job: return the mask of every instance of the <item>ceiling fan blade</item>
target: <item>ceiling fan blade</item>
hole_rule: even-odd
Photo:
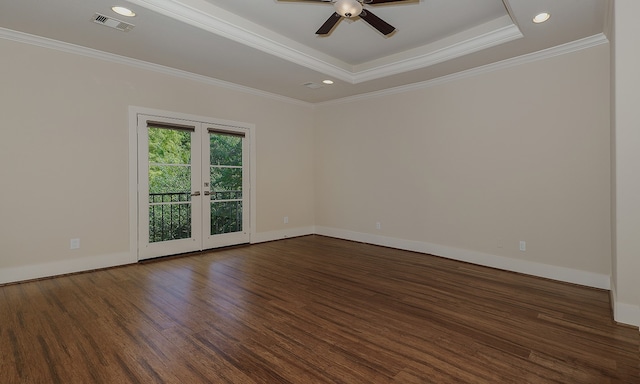
[[[379,4],[392,2],[403,1],[407,1],[405,0],[365,0],[364,3],[365,4]]]
[[[367,10],[362,12],[359,16],[362,19],[375,28],[380,32],[385,35],[392,33],[396,28],[392,26],[378,17],[374,15],[371,11]]]
[[[340,20],[342,16],[335,12],[334,12],[317,31],[316,34],[321,35],[325,35],[329,33],[333,28]]]

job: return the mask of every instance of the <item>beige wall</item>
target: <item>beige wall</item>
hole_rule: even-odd
[[[456,250],[499,260],[511,259],[593,273],[607,278],[611,271],[610,206],[609,64],[608,44],[586,50],[467,78],[420,90],[357,101],[326,104],[319,107],[316,116],[316,226],[340,229],[343,233],[368,234],[371,240],[380,237],[427,243],[435,249]],[[526,240],[526,252],[519,251],[519,240]],[[381,222],[381,229],[376,231],[375,222]]]
[[[1,190],[0,207],[0,275],[14,267],[34,265],[51,265],[69,259],[80,265],[86,257],[121,257],[129,251],[129,168],[128,109],[130,105],[255,124],[257,145],[257,232],[286,231],[282,218],[289,215],[289,227],[313,227],[312,107],[254,95],[123,65],[0,39],[0,106],[1,110],[0,169]],[[69,250],[70,238],[81,238],[81,249]]]
[[[508,269],[591,285],[589,279],[613,276],[613,284],[624,307],[637,314],[640,303],[637,248],[638,194],[637,108],[633,105],[637,82],[638,56],[632,39],[622,39],[623,52],[614,57],[612,72],[620,72],[613,94],[626,102],[613,104],[617,137],[610,139],[609,74],[609,47],[605,45],[405,93],[320,105],[315,108],[113,63],[0,39],[0,115],[2,138],[0,142],[0,283],[25,270],[24,278],[103,266],[105,258],[114,258],[113,265],[130,260],[128,106],[136,106],[256,124],[257,144],[257,232],[254,237],[259,241],[314,231],[429,252]],[[637,36],[633,21],[625,19],[615,32]],[[81,250],[69,250],[70,238],[81,238]],[[519,240],[527,241],[527,252],[518,251]],[[623,6],[638,8],[630,0]]]
[[[614,155],[615,172],[613,186],[612,202],[614,216],[612,229],[613,237],[613,262],[612,285],[615,303],[614,307],[616,320],[631,324],[640,325],[640,250],[640,113],[638,91],[640,84],[640,76],[638,72],[640,65],[640,52],[638,48],[638,36],[640,36],[640,26],[637,21],[637,16],[640,12],[640,3],[636,0],[615,0],[610,22],[613,43],[612,52],[612,85],[613,111],[612,116]]]

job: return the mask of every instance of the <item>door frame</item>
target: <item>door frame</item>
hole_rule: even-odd
[[[129,250],[135,260],[140,260],[138,231],[139,219],[138,178],[138,115],[148,115],[166,119],[188,120],[200,123],[221,126],[226,126],[246,129],[247,133],[249,164],[249,202],[249,224],[248,228],[249,234],[249,242],[252,243],[256,232],[256,151],[255,124],[219,119],[215,118],[182,113],[149,108],[134,106],[129,106],[129,226]]]

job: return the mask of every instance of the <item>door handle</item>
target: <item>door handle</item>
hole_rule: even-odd
[[[195,192],[190,195],[193,196],[200,196],[201,192],[200,194],[200,191],[195,191]]]
[[[207,196],[211,195],[211,192],[209,191],[204,191],[204,195]]]

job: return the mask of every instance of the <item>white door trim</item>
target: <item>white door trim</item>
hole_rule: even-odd
[[[139,260],[138,217],[139,210],[138,191],[138,115],[149,115],[171,119],[188,120],[207,124],[238,127],[246,129],[248,133],[249,153],[249,215],[249,238],[251,243],[256,230],[256,145],[255,124],[227,120],[149,108],[134,106],[129,106],[129,184],[129,251],[133,259]]]

